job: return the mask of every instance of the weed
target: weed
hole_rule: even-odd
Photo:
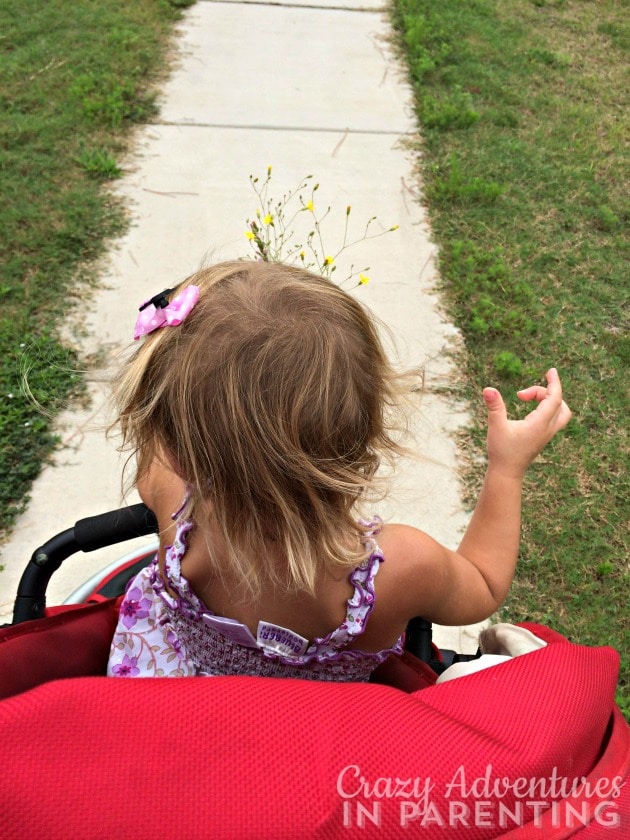
[[[121,177],[122,171],[116,161],[106,149],[102,148],[98,148],[82,152],[78,157],[77,160],[89,175],[100,180],[111,180]]]
[[[520,377],[523,373],[524,366],[520,358],[510,351],[501,351],[494,356],[494,367],[498,375],[507,378],[513,378]]]
[[[622,51],[626,52],[630,51],[630,25],[625,21],[617,20],[615,21],[601,21],[597,27],[597,33],[608,37],[613,47]]]
[[[534,47],[526,51],[526,55],[529,60],[534,62],[538,62],[548,67],[564,68],[568,66],[571,62],[570,56],[560,53],[556,53],[549,50],[538,47]]]
[[[268,166],[264,180],[250,175],[250,183],[258,199],[258,206],[253,219],[248,219],[245,235],[249,242],[256,260],[297,264],[308,270],[313,270],[323,276],[331,279],[337,270],[337,261],[341,254],[365,240],[378,238],[398,229],[398,225],[374,231],[375,216],[368,219],[361,235],[350,236],[351,205],[347,205],[344,212],[342,242],[337,241],[333,247],[325,247],[323,224],[331,215],[331,206],[320,208],[317,204],[318,182],[313,183],[313,175],[306,175],[295,188],[287,191],[279,198],[273,198],[270,192],[272,167]],[[370,281],[367,273],[369,265],[357,270],[352,264],[344,280],[333,279],[342,287],[349,281],[355,279],[357,287]]]
[[[594,223],[602,232],[613,232],[623,230],[624,222],[610,207],[603,205],[598,207],[594,214]]]
[[[149,120],[155,113],[155,96],[151,93],[146,95],[138,96],[135,85],[132,80],[126,79],[121,81],[112,75],[98,75],[84,74],[77,77],[70,87],[70,96],[80,108],[85,119],[112,129],[119,129],[124,122],[140,122]]]
[[[405,44],[412,77],[418,82],[422,81],[430,72],[446,63],[452,52],[452,47],[449,34],[436,28],[434,18],[430,23],[427,17],[409,4],[404,7],[409,8],[410,14],[401,13],[404,23],[402,36]]]
[[[443,130],[467,129],[479,120],[479,113],[473,109],[471,96],[460,91],[455,91],[447,96],[439,98],[428,94],[423,96],[420,101],[420,116],[423,126]]]
[[[461,203],[491,204],[497,201],[503,190],[499,183],[479,177],[467,177],[462,172],[459,160],[456,154],[453,154],[447,166],[441,168],[437,166],[433,171],[434,177],[429,189],[429,197],[437,204]]]
[[[490,338],[497,339],[502,338],[517,342],[535,333],[535,321],[526,311],[534,301],[535,297],[528,283],[517,278],[507,262],[503,251],[497,248],[487,252],[469,240],[457,240],[445,244],[441,261],[446,273],[461,299],[460,325],[466,335],[475,336],[486,343]]]

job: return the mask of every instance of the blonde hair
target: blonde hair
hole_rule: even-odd
[[[181,327],[160,329],[147,336],[124,368],[116,392],[123,443],[138,455],[138,478],[165,452],[191,492],[183,515],[204,530],[212,514],[225,543],[230,574],[254,597],[266,581],[288,590],[314,592],[316,580],[323,571],[337,572],[356,564],[366,552],[353,508],[372,486],[382,458],[390,459],[399,449],[388,428],[388,412],[398,404],[398,380],[386,356],[372,320],[357,301],[333,283],[297,267],[274,263],[237,261],[218,264],[196,273],[177,288],[192,284],[201,287],[199,301]],[[211,572],[225,573],[210,552]]]

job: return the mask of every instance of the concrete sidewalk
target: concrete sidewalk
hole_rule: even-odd
[[[344,277],[344,265],[369,266],[371,282],[355,292],[395,334],[397,354],[404,364],[426,365],[427,387],[416,429],[420,452],[431,459],[404,463],[381,515],[415,525],[454,547],[467,520],[460,499],[453,431],[467,419],[463,409],[433,392],[452,375],[445,350],[457,334],[441,315],[435,292],[434,249],[418,198],[412,154],[405,151],[405,140],[415,132],[410,93],[389,45],[390,31],[385,13],[374,1],[268,4],[255,2],[199,0],[186,14],[179,30],[176,68],[163,90],[159,120],[140,131],[127,174],[117,186],[131,213],[130,232],[115,245],[103,267],[103,286],[78,319],[85,353],[105,352],[110,370],[115,370],[117,355],[130,346],[138,304],[209,262],[248,255],[245,224],[258,207],[248,176],[264,177],[268,166],[273,165],[272,194],[276,199],[310,173],[320,183],[317,204],[332,209],[323,229],[326,249],[333,252],[342,238],[346,205],[352,205],[353,239],[373,214],[383,229],[399,224],[399,231],[358,245],[344,256],[337,275]],[[114,442],[105,441],[107,381],[93,382],[91,410],[63,417],[63,446],[34,485],[31,502],[1,554],[5,569],[0,576],[0,621],[8,620],[20,573],[35,547],[76,520],[121,505],[121,464]],[[128,546],[69,559],[51,581],[49,603],[60,603],[82,580],[127,550]],[[466,650],[475,646],[473,631],[438,636],[440,643]]]

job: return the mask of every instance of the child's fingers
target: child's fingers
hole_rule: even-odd
[[[507,410],[503,399],[499,391],[491,386],[483,390],[483,396],[488,412],[488,422],[489,424],[507,420]]]
[[[539,402],[543,400],[547,395],[547,388],[540,386],[532,386],[518,391],[517,394],[518,398],[523,401],[528,401],[535,400]]]
[[[546,372],[547,386],[547,390],[550,397],[554,397],[558,402],[562,402],[562,386],[558,372],[556,368],[551,368]]]
[[[555,368],[551,368],[546,374],[547,383],[547,387],[534,385],[516,392],[520,400],[527,401],[536,400],[540,402],[545,399],[550,398],[559,404],[562,402],[562,387],[558,373]]]
[[[483,397],[489,411],[498,411],[505,410],[505,407],[503,399],[500,393],[497,389],[491,387],[483,388]]]
[[[572,418],[572,412],[566,402],[562,401],[561,406],[557,415],[557,424],[559,429],[565,427]]]
[[[526,401],[536,400],[541,404],[533,414],[542,417],[546,417],[548,422],[554,426],[554,432],[566,426],[572,415],[571,411],[566,403],[562,398],[562,387],[558,373],[555,368],[551,368],[546,375],[548,386],[531,386],[518,392],[519,399]]]

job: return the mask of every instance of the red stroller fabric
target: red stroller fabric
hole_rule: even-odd
[[[160,837],[169,840],[290,840],[348,838],[448,837],[538,839],[573,837],[630,837],[629,728],[613,704],[619,658],[612,649],[574,646],[544,628],[535,628],[550,641],[547,647],[482,672],[408,694],[389,686],[370,684],[336,684],[248,677],[131,680],[88,677],[51,681],[0,702],[0,742],[3,747],[0,823],[3,840],[18,840],[43,835],[50,840]]]
[[[10,626],[0,627],[0,700],[49,681],[69,677],[105,675],[110,645],[117,624],[120,599],[90,604],[48,609],[46,618]]]

